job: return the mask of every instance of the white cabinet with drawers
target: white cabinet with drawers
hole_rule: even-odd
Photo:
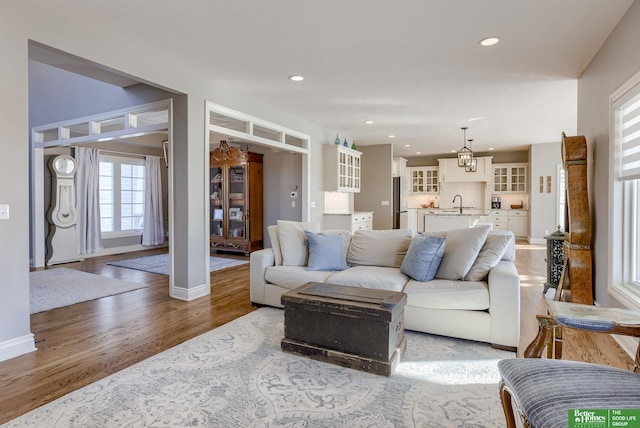
[[[528,210],[491,210],[488,221],[492,223],[494,229],[505,230],[509,230],[513,232],[516,237],[523,237],[527,236],[528,214]]]
[[[357,230],[372,230],[373,226],[373,212],[354,212],[356,213],[344,214],[324,214],[323,221],[323,229],[337,229],[348,230],[353,233]]]

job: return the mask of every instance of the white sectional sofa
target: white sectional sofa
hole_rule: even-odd
[[[490,343],[495,347],[516,350],[520,337],[520,281],[515,265],[515,239],[512,232],[477,228],[463,229],[434,234],[444,238],[444,249],[435,280],[418,281],[402,272],[407,270],[403,263],[414,237],[410,230],[359,230],[352,235],[346,231],[324,231],[322,235],[342,235],[346,270],[308,270],[316,264],[318,253],[307,248],[304,230],[315,233],[320,232],[317,224],[279,221],[277,226],[268,226],[273,247],[250,253],[250,295],[253,304],[282,307],[280,298],[283,293],[309,282],[323,282],[350,286],[403,291],[408,295],[405,310],[405,329]]]

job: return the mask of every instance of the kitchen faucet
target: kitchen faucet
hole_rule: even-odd
[[[458,194],[456,194],[452,202],[455,203],[457,197],[458,198],[459,196],[460,200],[460,214],[464,213],[463,212],[462,203],[462,196]]]

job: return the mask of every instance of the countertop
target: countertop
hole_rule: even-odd
[[[366,214],[373,213],[373,211],[353,211],[355,212],[347,213],[322,213],[325,215],[341,215],[348,216],[362,214]]]
[[[529,211],[526,209],[513,209],[509,208],[493,209],[489,209],[485,210],[471,207],[463,207],[463,212],[461,215],[459,212],[459,208],[408,208],[411,209],[416,209],[420,215],[448,216],[486,216],[491,215],[492,212],[497,211]]]

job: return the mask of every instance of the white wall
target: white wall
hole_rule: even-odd
[[[530,151],[529,174],[529,181],[528,185],[530,197],[529,234],[531,243],[546,244],[544,238],[548,233],[552,233],[557,229],[556,218],[558,193],[557,188],[558,179],[557,174],[557,166],[562,163],[561,150],[561,144],[559,141],[554,143],[538,144],[532,145]],[[548,175],[552,178],[551,192],[547,193],[546,185]],[[540,193],[540,176],[544,177],[544,186],[543,193]]]
[[[589,163],[590,201],[592,208],[593,236],[594,280],[597,302],[603,306],[620,305],[607,294],[608,280],[608,273],[611,268],[608,255],[613,242],[608,235],[609,209],[610,198],[608,184],[609,176],[613,173],[609,168],[609,150],[612,143],[609,139],[609,96],[640,69],[640,51],[637,44],[640,39],[640,2],[636,1],[632,5],[606,42],[595,56],[578,81],[578,134],[585,135],[589,149]]]
[[[4,138],[0,143],[5,166],[0,173],[0,203],[10,204],[11,220],[0,222],[0,239],[7,244],[0,247],[0,294],[0,360],[34,349],[29,324],[29,248],[28,96],[28,39],[114,69],[175,93],[185,95],[175,97],[174,146],[173,178],[175,191],[174,236],[175,269],[173,279],[184,293],[206,286],[209,276],[205,265],[208,252],[207,221],[206,217],[208,160],[205,144],[205,101],[209,100],[304,133],[311,135],[310,200],[316,202],[316,208],[310,211],[310,220],[321,221],[322,205],[322,144],[333,140],[336,130],[326,130],[318,125],[245,96],[238,90],[216,81],[210,70],[194,70],[169,61],[161,46],[139,46],[135,49],[121,49],[131,41],[119,39],[119,35],[97,33],[80,23],[70,21],[63,15],[36,7],[26,2],[2,2],[0,49],[4,63],[0,70],[0,92],[2,96],[0,118]]]

